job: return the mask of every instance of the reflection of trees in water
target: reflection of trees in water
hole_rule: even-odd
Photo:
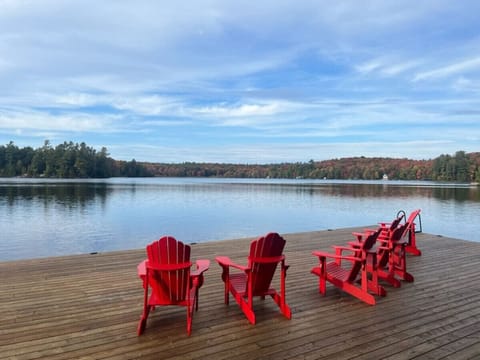
[[[480,192],[478,187],[468,187],[464,188],[434,188],[434,197],[439,199],[444,200],[454,199],[458,201],[471,201],[480,202]]]
[[[105,204],[108,193],[111,191],[105,183],[75,183],[73,184],[56,184],[14,185],[0,186],[0,199],[4,198],[7,205],[13,206],[19,201],[28,201],[35,200],[43,202],[46,207],[53,203],[61,205],[68,208],[84,207],[96,201],[100,201],[102,206]]]
[[[383,197],[387,198],[392,197],[416,197],[435,198],[441,200],[471,201],[480,202],[480,192],[478,187],[450,187],[418,186],[396,186],[369,184],[333,184],[322,186],[296,186],[291,189],[284,187],[285,191],[289,191],[293,190],[299,193],[308,193],[311,195],[323,195],[362,198],[375,197]]]
[[[173,198],[181,194],[188,196],[198,193],[218,193],[228,196],[245,193],[283,193],[287,195],[294,193],[305,196],[331,196],[361,198],[401,198],[416,197],[435,198],[441,200],[470,201],[480,202],[480,187],[423,186],[401,186],[382,184],[313,184],[237,184],[228,183],[208,184],[193,184],[143,185],[128,183],[115,185],[99,182],[79,182],[77,183],[58,183],[50,184],[46,183],[30,184],[5,184],[0,187],[0,201],[12,206],[19,201],[28,201],[35,200],[43,202],[46,207],[52,204],[59,204],[67,208],[83,207],[98,201],[104,206],[107,198],[115,192],[128,192],[135,196],[136,191],[153,193],[162,192],[169,193]]]
[[[242,193],[247,192],[260,194],[265,192],[290,194],[293,192],[300,195],[308,195],[312,196],[319,195],[361,198],[399,198],[416,197],[435,198],[441,200],[471,201],[480,202],[480,192],[478,187],[422,186],[416,186],[412,185],[404,186],[399,186],[383,184],[323,184],[321,185],[315,184],[220,184],[198,184],[180,185],[162,186],[161,190],[166,191],[188,193],[208,192],[215,193]],[[160,188],[153,187],[149,190],[156,191],[160,191]]]

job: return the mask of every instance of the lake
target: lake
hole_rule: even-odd
[[[408,213],[417,208],[422,208],[421,219],[423,232],[480,242],[480,188],[475,186],[429,182],[303,180],[184,178],[121,178],[86,180],[16,179],[0,179],[0,260],[10,260],[140,248],[166,234],[189,243],[257,236],[272,231],[289,233],[368,225],[392,220],[400,209]]]

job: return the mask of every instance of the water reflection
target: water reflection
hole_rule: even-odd
[[[88,206],[89,202],[100,200],[103,204],[107,197],[119,192],[130,192],[133,196],[138,190],[145,193],[166,192],[180,192],[188,194],[199,193],[225,193],[248,192],[289,194],[293,193],[305,195],[362,198],[416,197],[435,198],[441,200],[467,201],[480,202],[480,192],[478,187],[462,185],[455,186],[440,184],[436,186],[413,186],[409,185],[397,186],[383,182],[379,184],[338,183],[330,184],[316,184],[248,183],[232,183],[215,181],[211,183],[206,182],[192,183],[183,183],[184,179],[172,179],[170,184],[164,180],[156,183],[150,180],[143,182],[137,180],[129,183],[129,179],[123,179],[127,182],[113,183],[106,181],[81,181],[77,180],[45,182],[41,183],[24,180],[16,183],[0,182],[0,199],[10,206],[14,206],[19,201],[41,200],[46,204],[53,202],[61,204],[67,207]]]
[[[458,202],[471,201],[476,202],[480,202],[480,192],[478,187],[473,187],[451,188],[446,188],[441,187],[433,189],[433,196],[438,199],[443,200],[454,200]]]
[[[317,186],[313,185],[282,187],[279,191],[289,191],[293,190],[299,193],[307,193],[313,196],[319,194],[323,195],[358,198],[401,197],[423,197],[428,198],[433,197],[442,200],[467,201],[480,201],[480,193],[477,187],[464,186],[458,187],[447,187],[443,186],[437,187],[427,186],[429,187],[405,186],[390,186],[382,184],[377,185],[371,184],[361,185],[363,184],[337,184],[335,185],[329,185]],[[279,189],[272,188],[273,192]]]
[[[18,206],[19,202],[38,201],[42,202],[47,206],[53,203],[61,204],[66,207],[86,207],[90,203],[100,200],[104,204],[109,192],[114,191],[104,183],[72,183],[66,184],[62,183],[58,184],[42,184],[30,185],[28,184],[0,186],[0,201],[9,206]]]
[[[480,242],[475,225],[480,214],[480,196],[478,188],[463,185],[447,186],[433,183],[359,182],[329,182],[241,180],[237,179],[178,179],[150,178],[144,179],[71,180],[43,180],[7,179],[0,182],[0,228],[2,232],[0,243],[0,260],[138,248],[164,234],[171,234],[185,241],[196,242],[253,236],[274,230],[283,233],[374,224],[379,221],[389,221],[401,209],[408,211],[421,207],[423,231]]]

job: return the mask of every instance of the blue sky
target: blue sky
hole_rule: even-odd
[[[267,163],[318,160],[355,156],[376,156],[427,159],[461,150],[469,152],[480,150],[480,1],[279,1],[202,1],[138,1],[0,0],[0,144],[40,147],[47,138],[55,145],[64,141],[83,142],[97,149],[105,146],[115,159],[162,162],[210,162]]]

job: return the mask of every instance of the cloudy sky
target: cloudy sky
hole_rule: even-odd
[[[172,1],[0,0],[0,145],[13,140],[17,146],[41,147],[47,138],[54,146],[64,141],[83,142],[99,150],[104,145],[115,159],[166,162],[213,162],[264,163],[318,160],[354,156],[378,156],[426,159],[460,150],[480,152],[480,2],[475,0],[375,1],[280,1],[178,0]]]

